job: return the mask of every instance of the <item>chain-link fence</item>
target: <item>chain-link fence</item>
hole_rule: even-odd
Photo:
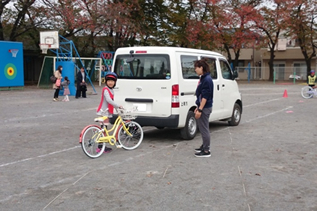
[[[294,83],[306,83],[307,81],[307,68],[305,67],[291,67],[279,66],[275,66],[272,78],[273,78],[273,83],[280,81],[286,82],[284,81],[286,81]],[[239,75],[238,78],[240,80],[256,81],[257,80],[269,80],[270,76],[270,72],[269,67],[236,67],[236,69]]]

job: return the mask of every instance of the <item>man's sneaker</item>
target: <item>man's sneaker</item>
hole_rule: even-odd
[[[203,150],[197,153],[195,153],[195,156],[198,157],[210,157],[211,155],[210,151],[206,152]]]
[[[203,145],[199,146],[201,147],[195,149],[196,152],[201,152],[203,149]]]

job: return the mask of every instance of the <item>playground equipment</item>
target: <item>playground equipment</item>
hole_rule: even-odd
[[[0,41],[0,53],[1,57],[0,64],[0,88],[3,87],[7,87],[3,89],[5,89],[10,88],[8,89],[12,89],[12,87],[23,87],[24,85],[24,76],[23,55],[23,44],[20,42],[18,42]]]
[[[49,77],[53,74],[53,70],[56,70],[58,62],[58,58],[55,56],[45,56],[42,64],[39,81],[38,82],[38,87],[45,88],[52,88],[52,84],[49,79]],[[99,77],[99,67],[97,66],[101,66],[102,60],[101,58],[85,57],[80,57],[81,61],[83,62],[86,69],[92,82],[96,81]],[[76,66],[80,66],[81,62],[80,64],[79,58],[75,57],[73,57],[71,62],[69,63],[76,64],[78,65]],[[93,71],[96,70],[94,75],[90,73]],[[73,66],[72,71],[76,73]],[[66,74],[63,69],[63,75],[67,75]],[[96,66],[94,66],[95,64],[96,62]]]
[[[91,75],[88,71],[79,54],[73,42],[69,40],[58,34],[58,31],[45,31],[40,33],[40,44],[39,44],[43,54],[47,54],[48,49],[56,55],[50,63],[52,68],[49,74],[43,72],[45,64],[47,57],[44,58],[43,64],[38,85],[39,86],[45,82],[47,77],[53,74],[57,66],[62,65],[63,67],[63,71],[62,75],[68,76],[70,83],[69,87],[71,95],[75,95],[75,76],[78,71],[80,71],[80,67],[84,67],[86,73],[87,79],[89,83],[93,89],[93,94],[97,94],[95,89],[91,80]],[[100,65],[100,61],[99,59],[99,67]],[[42,78],[45,77],[45,80]]]
[[[12,57],[16,58],[17,54],[19,50],[20,49],[11,49],[7,50],[11,53],[12,53]]]
[[[108,51],[100,51],[97,56],[99,59],[100,57],[102,61],[101,68],[101,70],[99,65],[99,69],[95,68],[95,70],[99,70],[100,74],[99,75],[99,85],[100,87],[102,82],[103,83],[105,82],[105,78],[104,78],[107,73],[111,71],[111,69],[113,62],[114,52]],[[93,75],[93,70],[92,73]]]

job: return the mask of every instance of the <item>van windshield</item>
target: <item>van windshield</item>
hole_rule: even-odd
[[[118,76],[118,78],[135,79],[158,79],[167,80],[171,78],[170,64],[170,60],[169,55],[155,54],[134,54],[132,59],[129,54],[126,55],[119,55],[116,57],[114,71]]]

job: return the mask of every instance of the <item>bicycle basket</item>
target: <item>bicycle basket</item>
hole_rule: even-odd
[[[121,110],[118,112],[122,118],[122,119],[127,120],[131,120],[136,118],[137,117],[136,114],[132,113],[134,112],[133,108],[132,110]]]

